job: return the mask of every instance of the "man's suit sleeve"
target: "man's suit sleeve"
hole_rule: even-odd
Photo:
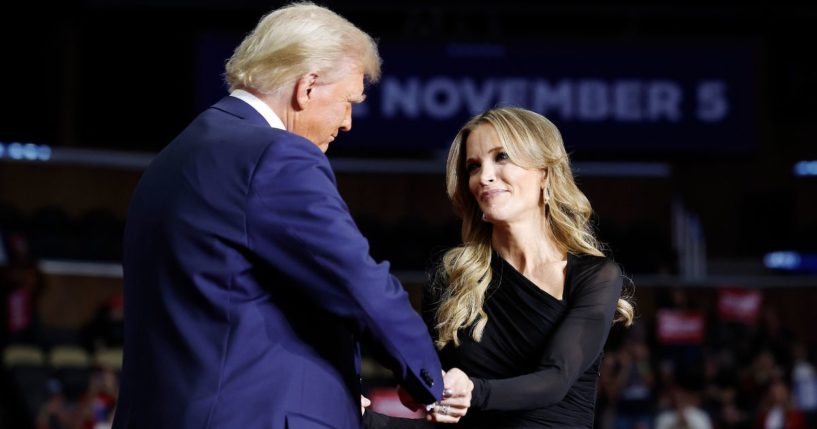
[[[333,174],[326,158],[313,144],[295,138],[291,140],[270,145],[259,161],[252,174],[247,203],[247,245],[257,255],[295,281],[318,306],[335,315],[356,320],[367,330],[393,360],[392,367],[404,386],[419,402],[430,403],[441,397],[442,388],[441,370],[437,356],[422,320],[413,309],[401,284],[390,274],[387,262],[378,264],[370,257],[368,243],[355,225],[346,205],[337,191]]]

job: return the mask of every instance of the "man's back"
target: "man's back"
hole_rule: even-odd
[[[229,96],[198,117],[147,169],[133,196],[125,233],[125,355],[122,386],[115,427],[161,428],[298,427],[297,419],[317,420],[333,427],[359,427],[357,338],[367,317],[381,318],[381,306],[397,306],[397,313],[411,311],[400,285],[393,279],[382,285],[387,265],[375,265],[334,187],[334,178],[323,154],[311,142],[281,130],[271,128],[247,104]],[[434,369],[432,349],[420,351],[412,360],[425,362]],[[410,328],[416,315],[404,313],[397,317]],[[328,224],[314,225],[318,219],[328,219]],[[328,227],[333,233],[316,234]],[[402,347],[399,333],[395,347]]]

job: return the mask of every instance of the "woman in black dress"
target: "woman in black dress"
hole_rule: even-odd
[[[424,302],[424,314],[433,331],[444,368],[461,368],[474,384],[470,407],[458,426],[486,428],[592,428],[602,350],[614,319],[630,325],[634,307],[622,295],[623,275],[618,265],[604,256],[589,224],[592,209],[586,197],[576,186],[559,131],[549,120],[531,111],[515,108],[497,108],[473,118],[460,130],[450,149],[447,166],[447,191],[462,220],[462,245],[445,253],[435,280]],[[432,417],[441,417],[446,407],[434,407]]]

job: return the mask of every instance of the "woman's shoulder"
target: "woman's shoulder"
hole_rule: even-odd
[[[570,257],[573,259],[572,268],[578,271],[609,271],[616,272],[620,275],[622,270],[621,266],[610,256],[600,256],[588,254],[576,253],[575,254],[571,253]]]
[[[620,282],[625,277],[623,268],[611,256],[601,256],[586,254],[571,254],[572,261],[568,269],[568,274],[572,285],[577,289],[590,285],[611,282]]]

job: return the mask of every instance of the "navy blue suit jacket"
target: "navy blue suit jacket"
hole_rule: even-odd
[[[405,387],[419,401],[429,403],[441,396],[442,384],[440,365],[427,330],[399,282],[389,274],[388,263],[375,263],[369,255],[368,244],[355,225],[338,191],[328,160],[315,144],[289,132],[271,128],[259,113],[238,98],[226,97],[197,117],[147,168],[133,195],[125,230],[123,267],[125,279],[125,338],[123,372],[114,428],[343,428],[360,427],[360,373],[359,338],[364,332],[372,337]]]

